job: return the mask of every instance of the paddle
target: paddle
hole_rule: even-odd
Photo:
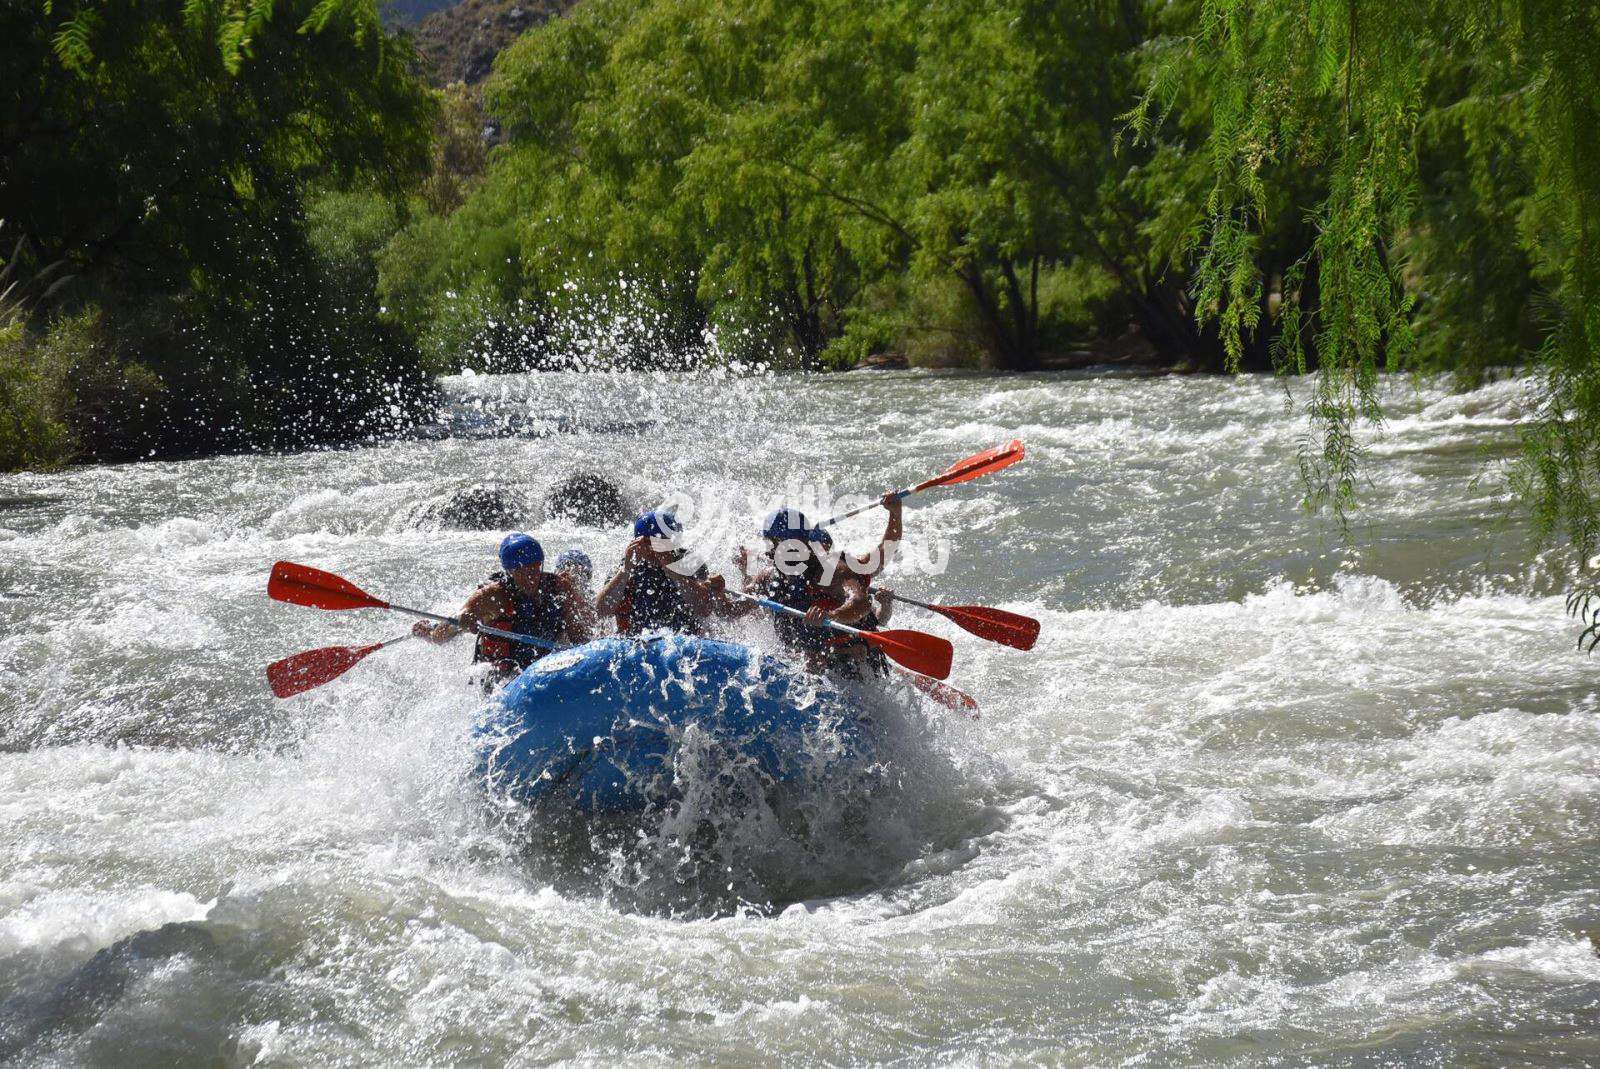
[[[1040,631],[1040,624],[1038,620],[1008,611],[982,606],[942,606],[920,601],[892,592],[886,592],[891,599],[935,612],[951,620],[968,632],[988,640],[1022,650],[1029,650],[1034,646]]]
[[[900,499],[930,488],[970,481],[998,471],[1022,460],[1026,453],[1021,440],[1014,440],[1006,445],[984,451],[957,462],[940,474],[910,488],[894,491],[894,496]],[[878,506],[880,502],[875,501],[829,519],[817,526],[826,527]]]
[[[902,668],[901,673],[912,685],[940,704],[974,720],[979,719],[979,704],[975,698],[955,688],[931,678]]]
[[[456,618],[392,604],[368,594],[340,576],[318,569],[288,561],[280,561],[274,564],[269,580],[268,593],[271,598],[291,604],[329,610],[379,608],[421,618],[450,624],[463,630],[486,634],[546,649],[558,649],[557,643],[481,624],[469,625]]]
[[[361,647],[335,646],[306,651],[282,659],[268,666],[266,672],[273,694],[279,698],[288,698],[322,685],[340,676],[369,655],[383,648],[412,637],[408,635]]]
[[[830,620],[823,620],[821,626],[862,639],[880,650],[897,664],[938,680],[947,678],[953,661],[953,646],[946,639],[912,630],[865,631]],[[772,611],[804,619],[805,613],[779,602],[734,590],[727,593],[762,606]]]

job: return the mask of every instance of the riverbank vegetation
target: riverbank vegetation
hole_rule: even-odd
[[[0,8],[0,65],[7,89],[0,103],[0,241],[13,288],[0,337],[0,466],[45,465],[69,458],[110,459],[255,446],[293,446],[399,423],[422,409],[433,389],[408,338],[379,315],[371,253],[397,228],[404,195],[427,173],[435,100],[413,77],[405,49],[382,32],[372,4],[348,0],[29,0]],[[351,215],[334,201],[348,191],[395,210]]]
[[[429,372],[540,366],[571,358],[654,367],[708,354],[802,367],[850,367],[873,357],[1014,371],[1128,358],[1198,371],[1277,369],[1316,376],[1305,464],[1311,503],[1347,507],[1355,494],[1355,421],[1374,414],[1380,369],[1447,371],[1469,386],[1498,367],[1534,366],[1543,389],[1520,479],[1545,530],[1565,530],[1588,556],[1600,531],[1600,266],[1593,246],[1600,204],[1600,16],[1592,6],[1545,2],[1319,0],[1288,7],[1251,0],[912,3],[754,0],[587,0],[516,38],[481,86],[430,91],[407,40],[383,32],[372,0],[32,0],[0,14],[8,92],[0,127],[8,264],[19,281],[0,341],[0,464],[308,441],[375,431],[406,420],[426,403]]]

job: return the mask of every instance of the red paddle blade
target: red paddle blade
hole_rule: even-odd
[[[981,452],[958,462],[941,474],[915,486],[913,492],[937,486],[948,485],[969,481],[1000,470],[1024,459],[1026,449],[1020,440],[1014,440],[1006,445]]]
[[[287,698],[307,691],[337,678],[363,659],[389,643],[379,643],[361,647],[336,646],[307,651],[282,659],[268,666],[266,674],[273,693],[277,698]]]
[[[875,632],[861,632],[861,637],[884,652],[889,658],[904,667],[939,680],[947,678],[953,663],[953,647],[950,642],[940,637],[912,630],[890,630]]]
[[[991,641],[1022,650],[1028,650],[1033,647],[1040,633],[1040,623],[1036,619],[994,608],[978,606],[931,606],[935,611],[951,620],[968,632]]]
[[[928,677],[907,671],[902,673],[909,682],[919,690],[943,706],[975,720],[979,718],[979,704],[973,697],[955,688]]]
[[[368,594],[341,577],[328,572],[287,561],[280,561],[274,564],[268,584],[268,594],[272,599],[303,606],[331,610],[365,608],[390,608],[387,603]]]

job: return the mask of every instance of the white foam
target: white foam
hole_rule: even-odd
[[[203,920],[215,902],[201,902],[191,894],[155,888],[145,888],[110,894],[95,894],[72,890],[52,891],[22,882],[7,882],[0,887],[0,956],[49,954],[66,959],[82,958],[124,936],[168,923]]]

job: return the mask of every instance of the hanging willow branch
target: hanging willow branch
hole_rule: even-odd
[[[184,26],[212,40],[228,73],[237,74],[251,55],[253,43],[274,19],[278,0],[184,0],[181,11]],[[85,73],[95,62],[96,38],[101,29],[100,2],[123,2],[119,0],[78,0],[74,3],[61,0],[41,0],[46,15],[63,14],[62,21],[52,41],[58,60],[70,70]],[[376,0],[317,0],[298,26],[298,33],[323,33],[334,23],[345,27],[356,45],[382,37]]]
[[[1384,0],[1315,0],[1291,6],[1260,0],[1203,0],[1198,32],[1185,46],[1153,50],[1145,97],[1125,118],[1135,136],[1148,138],[1185,92],[1207,110],[1213,179],[1196,276],[1197,315],[1216,326],[1235,366],[1246,335],[1260,329],[1260,235],[1268,229],[1263,193],[1274,172],[1292,169],[1327,178],[1326,194],[1310,211],[1316,234],[1286,279],[1273,352],[1281,372],[1318,374],[1307,408],[1314,430],[1300,452],[1308,507],[1342,513],[1355,505],[1356,424],[1381,418],[1378,371],[1410,365],[1416,351],[1416,299],[1396,250],[1417,224],[1421,123],[1459,126],[1475,181],[1483,181],[1509,152],[1532,183],[1516,232],[1551,310],[1538,353],[1542,399],[1537,414],[1524,427],[1525,461],[1514,477],[1542,536],[1564,535],[1585,562],[1600,549],[1600,252],[1595,241],[1600,205],[1600,5],[1548,0],[1429,0],[1410,5]],[[1492,103],[1497,137],[1482,138],[1479,100]]]

